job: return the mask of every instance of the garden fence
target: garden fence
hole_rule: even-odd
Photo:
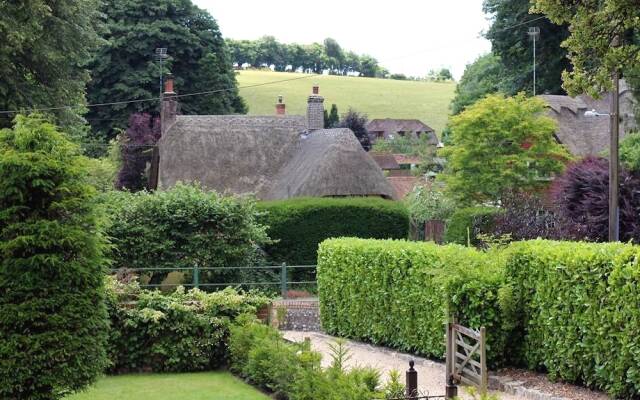
[[[196,265],[192,267],[124,268],[114,269],[110,270],[112,274],[126,274],[151,275],[158,273],[182,272],[188,274],[190,273],[192,278],[190,283],[140,283],[141,288],[162,288],[182,286],[186,287],[195,288],[236,287],[264,287],[279,288],[283,298],[287,298],[287,292],[291,289],[292,285],[301,285],[316,286],[317,282],[315,279],[316,265],[289,265],[283,263],[278,265],[266,266],[236,267],[200,267]],[[232,272],[266,272],[265,277],[272,279],[234,282],[202,282],[202,274],[210,271],[215,273]],[[298,280],[289,280],[293,271],[309,271],[303,276],[308,276],[312,275],[314,279]]]

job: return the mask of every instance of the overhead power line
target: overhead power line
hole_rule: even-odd
[[[125,104],[156,101],[161,99],[157,97],[152,97],[150,98],[138,99],[110,102],[89,104],[85,105],[72,105],[36,108],[30,108],[26,107],[22,110],[6,110],[0,111],[0,114],[16,114],[28,111],[32,112],[47,111],[52,111],[77,108],[91,108],[95,107],[119,105]],[[320,76],[320,74],[309,74],[304,76],[285,79],[274,81],[260,83],[251,85],[212,90],[183,94],[179,94],[172,97],[176,98],[214,94],[229,91],[252,88],[288,82]]]

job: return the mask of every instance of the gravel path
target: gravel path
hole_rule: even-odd
[[[415,368],[418,373],[418,385],[420,393],[432,395],[443,395],[445,388],[445,365],[430,360],[394,352],[381,348],[351,341],[347,341],[347,347],[349,348],[351,357],[346,366],[369,366],[374,367],[381,371],[383,382],[388,376],[388,372],[393,369],[400,371],[404,384],[404,373],[409,367],[407,362],[411,359],[415,360]],[[308,337],[311,341],[312,348],[323,355],[322,366],[328,366],[331,361],[329,345],[336,339],[330,336],[315,332],[284,331],[283,336],[290,341],[300,342]],[[529,398],[498,392],[500,400],[512,400]],[[458,394],[464,399],[471,399],[461,387]]]

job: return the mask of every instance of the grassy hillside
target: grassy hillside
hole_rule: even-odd
[[[325,99],[325,108],[329,109],[332,103],[337,104],[340,113],[346,112],[349,107],[368,114],[369,118],[418,118],[440,133],[444,127],[449,113],[449,104],[454,95],[455,83],[420,82],[333,76],[315,76],[304,79],[252,88],[241,89],[241,94],[249,105],[249,114],[266,115],[275,113],[275,103],[279,94],[284,96],[288,114],[303,114],[306,109],[306,98],[311,92],[312,85],[317,82],[320,86],[320,93]],[[241,71],[238,76],[239,85],[244,86],[305,76],[301,74],[256,71]]]

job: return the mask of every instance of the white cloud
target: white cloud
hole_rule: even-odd
[[[320,42],[327,37],[335,38],[344,49],[372,55],[393,72],[424,76],[431,69],[443,67],[450,68],[456,78],[460,77],[466,65],[482,54],[490,51],[490,43],[479,34],[490,25],[482,11],[482,0],[421,0],[369,1],[327,0],[318,2],[295,0],[265,0],[237,1],[193,0],[198,6],[208,10],[218,22],[224,37],[239,39],[256,39],[264,35],[272,35],[282,42],[310,43],[315,41]]]

